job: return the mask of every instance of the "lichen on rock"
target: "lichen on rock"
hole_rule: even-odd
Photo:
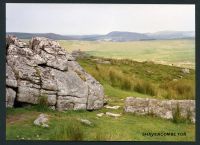
[[[38,97],[45,94],[47,97],[48,103],[50,107],[56,106],[54,107],[60,111],[72,109],[74,110],[78,110],[82,109],[87,110],[99,109],[99,108],[103,107],[104,91],[102,85],[97,81],[89,74],[85,72],[85,71],[65,49],[61,47],[57,41],[56,41],[41,37],[34,37],[30,40],[29,45],[23,42],[14,36],[8,35],[6,39],[6,82],[6,99],[7,107],[13,107],[15,103],[19,103],[38,104]]]

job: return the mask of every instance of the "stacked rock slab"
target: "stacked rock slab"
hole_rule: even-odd
[[[192,121],[191,122],[195,123],[195,101],[193,100],[164,100],[145,98],[131,97],[127,97],[125,101],[125,107],[124,105],[125,112],[129,112],[134,113],[139,115],[152,114],[162,118],[168,119],[172,119],[174,114],[176,110],[177,112],[177,106],[180,112],[180,116],[183,118],[188,118]]]
[[[84,71],[84,70],[66,50],[60,46],[58,42],[46,38],[38,37],[34,37],[29,43],[29,45],[21,41],[14,36],[7,36],[6,41],[6,50],[7,48],[6,57],[6,107],[12,107],[16,104],[22,103],[33,104],[38,104],[40,96],[46,96],[48,103],[50,107],[54,107],[59,111],[72,109],[73,110],[80,110],[78,109],[89,110],[98,109],[102,107],[103,103],[104,93],[102,85],[97,81],[90,75]]]

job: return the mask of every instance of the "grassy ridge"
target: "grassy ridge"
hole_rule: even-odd
[[[190,69],[190,73],[186,74],[182,72],[182,68],[177,67],[158,64],[154,64],[153,62],[143,62],[143,63],[125,59],[123,60],[96,58],[91,57],[86,59],[79,59],[78,61],[82,66],[89,73],[93,76],[104,85],[105,90],[109,90],[105,87],[111,86],[118,89],[130,92],[134,95],[135,92],[140,93],[136,95],[143,96],[139,94],[146,94],[147,96],[151,96],[159,98],[172,99],[195,99],[195,73],[193,69]],[[96,63],[104,61],[109,61],[111,64]]]

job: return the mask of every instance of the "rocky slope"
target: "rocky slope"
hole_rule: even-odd
[[[60,111],[70,109],[77,110],[81,109],[86,110],[100,109],[103,105],[104,92],[102,85],[97,81],[90,75],[85,72],[84,70],[66,50],[59,45],[58,42],[46,38],[40,37],[35,37],[27,44],[21,41],[14,36],[9,35],[6,39],[6,47],[7,51],[6,58],[6,106],[9,107],[22,106],[25,104],[38,104],[42,95],[47,97],[48,105],[55,108]]]

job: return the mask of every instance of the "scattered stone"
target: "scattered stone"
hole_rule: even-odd
[[[88,121],[90,120],[84,119],[80,119],[80,122],[86,125],[91,126],[92,126],[92,122]]]
[[[45,128],[48,128],[50,126],[47,124],[42,124],[41,126]]]
[[[189,74],[190,72],[191,71],[187,68],[183,68],[181,71],[185,74]]]
[[[48,115],[44,114],[40,114],[36,120],[34,122],[35,125],[40,126],[47,128],[49,127],[49,125],[45,123],[49,122],[48,121]]]
[[[52,110],[55,110],[56,109],[55,106],[50,106],[48,107]]]
[[[181,80],[183,77],[184,76],[178,75],[178,76]]]
[[[87,57],[88,55],[84,52],[80,50],[75,50],[73,51],[72,51],[71,55],[72,55],[74,59]]]
[[[97,114],[98,117],[102,117],[104,114],[105,113],[101,113]]]
[[[93,61],[97,62],[95,63],[104,64],[111,64],[111,62],[109,61],[96,58],[97,59],[93,59]]]
[[[120,114],[113,113],[109,112],[106,112],[107,117],[108,116],[115,117],[120,117],[122,115]]]
[[[192,123],[195,123],[196,121],[197,120],[193,117],[191,120]]]
[[[177,79],[173,79],[174,83],[175,82],[179,81]]]
[[[115,109],[115,110],[120,108],[120,106],[109,106],[107,105],[103,107],[106,107],[104,108],[111,109]]]

